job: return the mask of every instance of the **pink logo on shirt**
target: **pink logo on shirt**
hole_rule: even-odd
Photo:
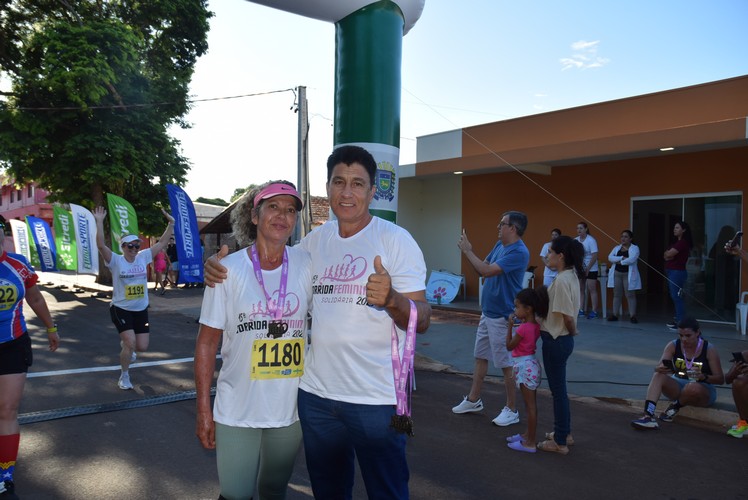
[[[272,295],[269,303],[264,300],[258,300],[256,303],[252,304],[251,313],[249,313],[249,319],[253,320],[259,317],[273,317],[273,312],[277,306],[278,290],[276,290]],[[283,316],[287,318],[295,315],[300,307],[300,301],[298,295],[292,292],[288,292],[286,296],[283,311]]]
[[[367,264],[365,257],[354,257],[350,254],[346,254],[341,263],[332,265],[326,268],[322,277],[319,283],[332,282],[349,282],[356,281],[366,274]]]

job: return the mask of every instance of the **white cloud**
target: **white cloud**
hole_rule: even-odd
[[[599,41],[594,41],[590,42],[581,40],[583,41],[574,42],[571,46],[573,50],[578,51],[595,51]]]
[[[561,58],[559,61],[562,67],[562,71],[573,69],[581,69],[600,68],[610,63],[610,59],[597,55],[600,40],[590,41],[581,40],[571,44],[571,49],[575,52],[570,56]]]

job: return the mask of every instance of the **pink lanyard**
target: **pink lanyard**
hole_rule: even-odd
[[[281,269],[281,278],[278,293],[278,299],[274,306],[271,306],[272,302],[271,297],[265,288],[261,267],[255,244],[251,246],[250,253],[256,278],[266,297],[267,307],[268,311],[272,313],[275,320],[281,319],[283,315],[283,309],[285,302],[288,274],[288,264],[287,249],[284,249],[283,258]]]
[[[409,299],[410,307],[410,314],[405,339],[403,354],[401,359],[399,353],[399,345],[397,332],[393,321],[391,338],[392,360],[393,373],[397,404],[397,415],[404,415],[410,418],[411,412],[409,403],[414,379],[414,369],[413,365],[415,346],[415,338],[417,319],[417,310],[414,302]]]

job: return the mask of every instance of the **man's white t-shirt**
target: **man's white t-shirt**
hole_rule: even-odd
[[[369,276],[374,272],[374,258],[379,254],[383,266],[391,276],[393,288],[402,294],[425,290],[426,269],[422,252],[413,238],[404,228],[374,216],[372,221],[358,233],[343,239],[339,234],[338,221],[330,221],[314,230],[301,241],[300,245],[310,253],[312,260],[313,309],[312,314],[311,346],[299,388],[324,398],[358,404],[396,404],[391,353],[391,336],[393,321],[385,310],[367,305],[366,286]],[[405,332],[397,329],[401,351]]]
[[[299,368],[304,368],[307,331],[307,313],[311,298],[310,260],[308,254],[298,247],[288,247],[288,279],[282,320],[288,324],[287,332],[280,334],[271,332],[270,322],[274,319],[272,312],[278,299],[282,268],[262,272],[264,286],[271,298],[270,308],[265,294],[256,277],[251,259],[246,248],[228,256],[220,261],[228,270],[228,278],[213,288],[206,288],[201,310],[200,323],[223,331],[221,351],[222,365],[218,378],[213,412],[215,422],[235,427],[270,428],[289,426],[297,420],[297,393],[300,374]]]
[[[152,261],[152,255],[151,248],[139,251],[132,263],[128,262],[124,256],[112,252],[112,256],[107,266],[111,271],[113,280],[112,305],[128,311],[143,311],[149,306],[148,294],[147,267]]]

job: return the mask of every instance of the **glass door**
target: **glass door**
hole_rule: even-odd
[[[735,308],[739,294],[740,260],[724,252],[723,247],[741,227],[742,193],[720,193],[662,198],[634,199],[632,203],[632,229],[635,235],[635,243],[641,248],[641,261],[639,268],[642,275],[643,288],[640,295],[643,313],[661,315],[669,319],[673,313],[673,306],[668,294],[667,282],[664,273],[664,261],[663,254],[673,241],[673,225],[681,220],[688,223],[691,229],[694,244],[686,267],[688,276],[684,291],[687,314],[702,320],[725,322],[735,322]]]

